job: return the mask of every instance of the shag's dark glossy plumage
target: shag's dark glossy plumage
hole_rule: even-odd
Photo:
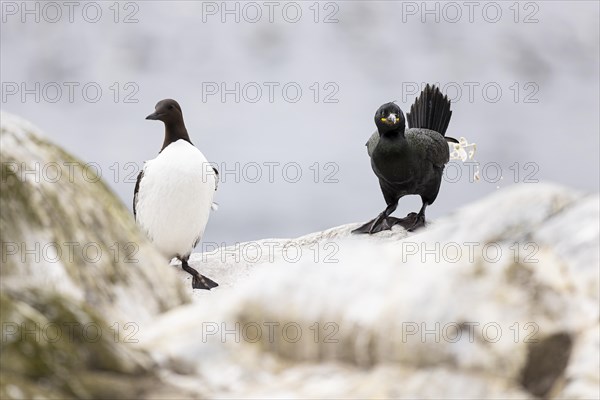
[[[375,122],[377,130],[366,143],[368,154],[371,159],[371,166],[378,179],[387,207],[378,217],[355,230],[354,233],[374,233],[389,229],[394,225],[399,224],[411,231],[425,225],[425,208],[434,202],[439,191],[445,165],[449,160],[449,147],[447,142],[458,142],[454,139],[444,136],[451,118],[450,101],[434,86],[427,85],[413,105],[407,116],[409,130],[405,130],[405,120],[402,110],[393,102],[382,105],[375,114]],[[401,219],[389,216],[395,211],[399,199],[407,195],[420,195],[423,205],[418,213],[411,213]]]

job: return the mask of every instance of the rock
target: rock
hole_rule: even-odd
[[[148,353],[129,344],[137,341],[136,332],[162,312],[187,302],[189,297],[172,269],[138,230],[132,217],[101,180],[81,162],[47,140],[32,125],[10,114],[2,113],[0,135],[1,190],[0,195],[0,236],[2,262],[0,272],[0,317],[2,326],[0,398],[136,398],[159,394],[188,398],[193,396],[160,380],[155,362]]]
[[[2,172],[1,215],[2,268],[0,272],[2,341],[0,397],[5,398],[161,398],[272,397],[313,398],[515,398],[580,399],[597,398],[600,385],[600,344],[599,197],[551,184],[515,185],[468,205],[412,234],[400,228],[370,236],[349,233],[361,224],[349,224],[294,239],[266,239],[191,255],[191,265],[221,285],[216,289],[191,293],[189,275],[163,261],[136,227],[131,216],[100,181],[78,161],[37,134],[35,128],[13,116],[2,114],[1,149]],[[126,257],[101,257],[94,261],[80,253],[65,259],[70,242],[91,243],[109,255],[113,243],[135,244],[137,263]],[[73,162],[74,173],[54,181],[33,168]],[[79,329],[65,337],[65,326]]]
[[[600,365],[589,354],[598,354],[598,291],[599,277],[598,264],[598,195],[585,195],[550,183],[510,187],[431,224],[427,229],[410,234],[401,229],[372,236],[353,236],[349,232],[360,224],[351,224],[295,239],[264,240],[192,256],[192,264],[222,285],[209,293],[196,293],[195,304],[165,314],[142,338],[142,347],[150,350],[167,365],[176,365],[199,382],[210,397],[395,397],[528,398],[592,398],[598,395]],[[292,247],[302,254],[298,259],[292,254]]]
[[[136,397],[145,392],[142,385],[132,384],[133,379],[148,384],[153,382],[151,357],[126,345],[114,327],[110,327],[91,307],[55,292],[31,288],[16,291],[3,286],[0,300],[2,331],[2,384],[0,390],[3,398],[34,398],[36,394],[59,398],[69,397],[84,398],[109,397],[113,398]]]
[[[163,259],[138,229],[132,216],[97,175],[93,164],[80,161],[48,141],[30,123],[8,113],[2,113],[0,162],[2,167],[0,204],[2,209],[0,224],[2,251],[2,268],[0,272],[3,287],[18,287],[45,288],[49,291],[56,291],[98,309],[100,313],[114,322],[148,321],[156,315],[187,301],[187,292],[179,282],[171,268],[166,267]]]

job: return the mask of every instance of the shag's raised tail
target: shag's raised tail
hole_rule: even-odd
[[[428,84],[415,101],[407,115],[406,114],[409,128],[422,128],[432,130],[441,133],[444,137],[450,121],[452,113],[450,109],[450,100],[440,92],[439,88],[433,85]],[[446,141],[458,143],[456,139],[450,137],[446,137]]]

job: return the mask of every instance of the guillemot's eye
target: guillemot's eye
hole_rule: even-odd
[[[174,109],[174,106],[173,105],[169,105],[169,109]]]

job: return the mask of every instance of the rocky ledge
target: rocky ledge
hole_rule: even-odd
[[[466,206],[412,234],[399,229],[367,237],[349,234],[359,224],[351,224],[293,239],[266,239],[192,255],[192,266],[221,284],[216,290],[191,292],[188,275],[163,261],[136,227],[132,217],[101,180],[96,180],[85,164],[49,142],[30,123],[3,112],[1,131],[1,215],[2,268],[0,272],[2,344],[0,396],[4,398],[199,398],[238,397],[367,398],[599,398],[600,345],[599,196],[548,183],[512,186]],[[71,164],[74,173],[60,177],[25,172]],[[75,250],[88,244],[107,256],[98,258]],[[125,247],[115,258],[115,244],[135,246],[135,255]]]

